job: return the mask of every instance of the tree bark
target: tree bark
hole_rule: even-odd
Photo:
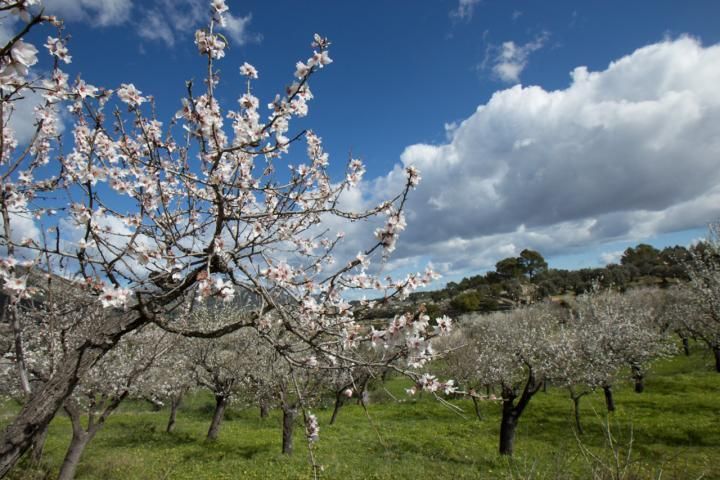
[[[123,335],[148,322],[136,312],[131,312],[122,316],[109,315],[102,325],[102,330],[74,350],[68,351],[58,371],[40,388],[35,392],[10,424],[6,426],[0,441],[0,478],[4,477],[31,445],[33,440],[50,422],[74,389],[81,377],[110,349],[118,342]]]
[[[49,429],[49,425],[44,426],[32,441],[30,456],[30,461],[32,465],[39,465],[41,461],[43,452]]]
[[[23,393],[27,399],[32,394],[25,359],[25,357],[22,336],[22,331],[15,307],[8,307],[8,315],[14,338],[14,344],[15,362],[18,372],[18,376]]]
[[[720,346],[714,346],[713,349],[715,361],[715,364],[716,372],[720,373]]]
[[[682,340],[683,350],[685,355],[688,356],[690,355],[689,340],[686,336],[682,336],[681,338]]]
[[[166,429],[166,433],[173,433],[176,423],[177,411],[181,403],[182,399],[182,394],[176,397],[174,395],[171,399],[171,407],[170,414],[168,422]]]
[[[260,410],[260,418],[263,419],[267,418],[269,415],[269,408],[268,404],[264,401],[261,401],[259,406]]]
[[[330,421],[329,420],[329,425],[333,425],[334,424],[340,409],[341,408],[343,404],[342,391],[338,391],[336,394],[336,399],[333,412]]]
[[[220,395],[215,395],[216,402],[216,406],[213,417],[207,436],[207,440],[216,440],[218,436],[220,429],[221,423],[223,419],[225,409],[227,405],[227,397]]]
[[[608,412],[614,412],[615,410],[615,406],[613,394],[612,390],[612,386],[608,385],[603,387],[604,396],[605,396],[606,405]]]
[[[71,441],[62,464],[58,478],[58,480],[73,480],[81,457],[84,450],[94,434],[83,431],[77,431],[74,429]]]
[[[513,452],[513,448],[515,433],[519,416],[514,410],[512,399],[503,400],[503,405],[500,434],[499,454],[511,456]]]
[[[499,451],[501,455],[506,455],[511,456],[513,452],[513,446],[516,428],[520,417],[531,399],[540,389],[544,380],[538,383],[532,371],[530,369],[522,394],[515,404],[516,395],[511,388],[503,387],[502,396],[503,399]]]
[[[296,406],[283,406],[282,441],[282,454],[291,455],[293,450],[293,435],[295,419],[297,412]]]

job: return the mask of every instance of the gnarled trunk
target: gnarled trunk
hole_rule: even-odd
[[[720,373],[720,346],[715,346],[714,348],[713,346],[713,351],[715,360],[715,364],[716,372]]]
[[[32,465],[37,465],[41,463],[42,457],[43,452],[49,429],[49,425],[46,425],[35,437],[32,442],[30,453],[30,461]]]
[[[689,340],[688,337],[684,336],[681,336],[683,348],[683,351],[686,356],[689,356],[690,354]]]
[[[614,412],[615,410],[615,406],[613,394],[612,390],[612,386],[608,385],[607,385],[603,387],[603,389],[604,395],[608,412]]]
[[[43,386],[37,389],[10,424],[6,426],[0,441],[0,478],[4,477],[31,445],[34,438],[46,428],[72,392],[82,376],[110,349],[119,341],[122,336],[147,322],[135,312],[131,312],[127,315],[122,317],[109,316],[102,325],[103,330],[74,350],[67,352],[59,369]]]
[[[207,440],[216,440],[219,434],[221,423],[224,416],[224,412],[226,408],[228,399],[223,395],[215,395],[216,405],[213,417],[207,436]]]
[[[267,418],[269,415],[269,407],[268,405],[265,401],[261,401],[259,405],[260,413],[260,418],[263,419]]]
[[[515,404],[516,394],[511,388],[503,387],[502,396],[503,399],[499,451],[501,455],[512,455],[516,428],[520,417],[534,394],[538,392],[544,382],[545,381],[537,382],[532,370],[530,370],[522,393]]]
[[[501,422],[500,436],[499,453],[502,455],[512,455],[516,428],[519,417],[519,414],[515,412],[512,399],[503,400],[503,406]]]
[[[291,455],[293,450],[293,435],[295,420],[297,414],[297,410],[295,406],[282,406],[283,413],[282,428],[282,454]]]

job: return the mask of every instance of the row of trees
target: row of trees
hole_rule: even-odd
[[[502,416],[500,434],[500,454],[512,454],[514,433],[521,416],[536,393],[549,384],[567,389],[574,408],[577,432],[583,433],[579,408],[581,398],[597,389],[604,392],[608,412],[615,410],[612,386],[627,374],[633,379],[636,393],[643,393],[646,374],[653,360],[673,354],[680,339],[686,348],[688,337],[704,341],[717,357],[717,339],[720,328],[716,308],[720,284],[720,271],[710,274],[707,258],[698,258],[690,269],[692,282],[667,289],[640,288],[622,292],[597,288],[577,297],[568,305],[542,303],[465,319],[453,335],[446,340],[449,353],[442,373],[453,378],[476,400],[476,412],[480,415],[476,398],[488,398],[480,393],[486,389],[499,391],[502,404]],[[720,373],[720,363],[715,366]]]
[[[720,279],[707,256],[697,257],[690,283],[666,289],[596,290],[577,297],[570,305],[542,303],[468,319],[452,331],[446,317],[430,322],[428,315],[393,317],[384,331],[371,329],[376,342],[356,343],[351,337],[345,340],[362,364],[336,356],[326,364],[315,357],[307,357],[308,347],[281,327],[282,318],[275,316],[259,329],[244,329],[219,337],[185,336],[167,330],[212,331],[229,322],[242,321],[250,308],[221,303],[198,308],[177,318],[169,329],[150,324],[127,335],[82,378],[62,407],[72,422],[72,436],[60,474],[61,479],[72,479],[83,450],[126,398],[142,398],[171,405],[167,431],[173,431],[179,404],[189,391],[202,387],[214,395],[215,407],[206,437],[212,441],[218,436],[226,408],[234,400],[258,406],[262,417],[273,407],[282,411],[282,452],[289,454],[293,451],[293,432],[300,414],[308,440],[315,441],[320,428],[311,410],[330,396],[335,399],[334,422],[343,403],[352,396],[363,400],[369,381],[403,367],[422,366],[433,358],[430,345],[419,336],[430,330],[435,334],[449,333],[439,347],[448,352],[441,363],[443,376],[455,379],[441,383],[431,375],[416,376],[417,388],[456,395],[468,395],[474,402],[479,417],[483,390],[497,391],[502,402],[500,453],[512,454],[516,425],[535,394],[546,385],[566,388],[574,406],[577,431],[582,432],[579,403],[583,397],[596,390],[603,390],[609,412],[615,409],[612,388],[628,371],[634,381],[636,392],[643,393],[646,372],[654,359],[674,353],[678,340],[703,339],[717,356],[717,326],[713,300]],[[53,375],[64,352],[83,340],[85,330],[104,320],[105,310],[62,278],[46,277],[48,285],[32,298],[18,305],[24,325],[26,378],[17,375],[17,359],[6,353],[2,371],[2,393],[26,401],[25,380],[31,391],[40,387]],[[39,459],[46,429],[33,445],[33,457]],[[379,338],[387,333],[395,337],[393,350]]]

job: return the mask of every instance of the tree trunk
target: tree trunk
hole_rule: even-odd
[[[483,420],[481,412],[477,398],[473,395],[474,396],[471,396],[474,406],[475,413],[478,420],[481,421]]]
[[[506,455],[511,456],[513,452],[513,443],[519,415],[515,411],[513,407],[512,399],[508,400],[503,400],[503,407],[501,423],[499,453],[502,455]]]
[[[643,393],[644,389],[644,376],[640,375],[639,375],[635,377],[635,385],[634,387],[635,393]]]
[[[715,360],[715,364],[716,372],[720,373],[720,346],[714,346],[713,349]]]
[[[573,400],[574,408],[574,414],[575,422],[578,434],[582,435],[584,432],[581,424],[580,417],[580,400],[582,397],[582,395],[571,395]]]
[[[58,480],[73,480],[82,454],[85,448],[94,434],[92,434],[81,430],[79,431],[74,431],[71,441],[62,464],[58,478]]]
[[[220,395],[216,395],[216,406],[213,417],[207,436],[207,440],[216,440],[218,436],[222,420],[224,416],[224,412],[227,405],[227,397]]]
[[[331,418],[329,422],[330,426],[334,424],[340,409],[341,408],[343,404],[342,391],[340,391],[336,393],[336,399],[333,412]]]
[[[41,429],[32,442],[30,456],[30,461],[32,465],[39,465],[41,461],[45,443],[47,438],[49,426],[47,425]]]
[[[26,398],[32,394],[25,359],[25,357],[22,336],[22,332],[15,307],[8,307],[9,309],[8,315],[14,338],[15,362],[18,372],[19,381],[23,392]]]
[[[181,403],[182,397],[181,395],[176,397],[174,395],[171,399],[171,407],[170,414],[168,422],[166,429],[166,433],[172,433],[174,430],[176,422],[177,411]]]
[[[295,419],[298,410],[293,406],[283,406],[282,440],[282,454],[291,455],[293,450],[293,435]]]
[[[631,366],[632,374],[635,384],[634,389],[636,393],[642,393],[644,390],[644,375],[642,369],[639,367],[635,365]]]
[[[681,338],[682,340],[683,350],[685,355],[688,356],[690,355],[689,340],[686,336],[682,336]]]
[[[612,386],[608,385],[603,387],[604,394],[606,403],[606,405],[608,412],[614,412],[615,410],[615,406],[613,394],[612,390]]]
[[[40,388],[35,392],[10,424],[6,426],[0,441],[0,478],[4,477],[31,445],[33,440],[50,422],[74,389],[79,379],[111,348],[118,342],[123,335],[146,323],[135,311],[123,316],[108,315],[102,326],[103,330],[74,350],[68,351],[58,371]]]
[[[260,410],[260,418],[263,419],[267,418],[269,415],[269,408],[268,404],[264,401],[261,401],[259,406]]]

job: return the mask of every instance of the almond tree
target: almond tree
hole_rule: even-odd
[[[691,250],[691,256],[686,268],[690,281],[685,292],[690,300],[690,304],[684,303],[681,308],[685,313],[679,313],[679,318],[685,328],[696,338],[704,342],[714,355],[716,372],[720,373],[720,224],[715,223],[710,226],[708,239]]]
[[[546,379],[558,377],[563,368],[562,359],[568,356],[564,351],[569,348],[565,330],[557,319],[554,305],[539,304],[506,312],[495,313],[478,319],[467,331],[467,340],[472,343],[476,353],[474,364],[477,370],[477,377],[481,383],[499,386],[502,400],[502,414],[500,432],[499,452],[503,455],[512,455],[515,432],[520,418],[534,395],[539,391]]]
[[[405,224],[403,209],[408,194],[421,180],[415,168],[407,167],[405,187],[394,198],[366,208],[346,208],[343,193],[360,183],[365,168],[359,160],[350,159],[344,178],[333,180],[328,172],[329,159],[318,134],[310,130],[290,130],[294,119],[306,116],[313,96],[308,81],[331,62],[328,39],[315,34],[312,56],[295,64],[294,82],[262,107],[251,86],[259,76],[257,69],[246,62],[238,70],[248,86],[239,96],[239,107],[222,108],[217,91],[234,93],[222,83],[217,64],[225,55],[227,40],[220,34],[227,9],[224,0],[210,1],[208,26],[195,32],[195,42],[207,71],[204,85],[189,81],[177,115],[164,123],[156,116],[153,98],[128,80],[109,89],[92,86],[92,76],[71,76],[62,69],[72,60],[61,20],[43,14],[36,0],[0,0],[0,12],[20,18],[20,28],[0,50],[0,209],[2,220],[0,280],[9,299],[8,320],[16,340],[16,362],[23,364],[21,328],[13,307],[30,294],[24,269],[39,269],[82,281],[103,307],[119,309],[85,333],[85,341],[65,353],[54,374],[30,396],[18,415],[7,426],[0,441],[0,476],[5,475],[67,400],[82,377],[126,334],[152,322],[174,332],[174,311],[195,297],[229,299],[239,292],[249,292],[261,300],[245,318],[210,331],[186,330],[183,335],[213,339],[242,328],[262,326],[272,311],[289,334],[321,355],[340,355],[352,362],[352,353],[341,348],[348,337],[370,339],[371,331],[360,329],[343,294],[349,289],[378,291],[386,297],[401,296],[433,279],[432,272],[383,281],[369,274],[368,263],[391,253]],[[377,226],[373,239],[354,259],[333,261],[344,235],[327,227],[364,219]],[[39,98],[34,135],[29,140],[17,139],[8,122],[16,115],[18,103],[29,97]],[[307,160],[296,159],[288,174],[284,162],[293,143],[305,141]],[[48,28],[45,58],[27,38],[29,31]],[[59,129],[59,111],[71,112],[64,130]],[[41,234],[36,237],[23,233],[35,227]],[[374,341],[391,341],[390,336],[374,336]]]
[[[98,328],[107,313],[88,293],[88,289],[85,284],[71,281],[52,275],[44,274],[30,270],[26,275],[28,285],[27,292],[29,296],[10,306],[16,319],[22,319],[15,331],[13,346],[4,357],[10,361],[5,365],[3,380],[3,389],[14,393],[16,397],[22,404],[32,397],[32,392],[42,388],[63,366],[67,352],[72,352],[86,341],[85,332]],[[39,462],[47,432],[47,424],[41,428],[32,445],[32,462]],[[18,350],[18,338],[23,346]]]
[[[615,407],[612,388],[617,372],[623,366],[629,366],[635,385],[635,391],[640,394],[644,389],[644,380],[648,366],[653,360],[673,352],[674,348],[661,328],[659,319],[664,313],[664,303],[660,294],[655,290],[641,289],[631,290],[623,294],[611,290],[603,291],[596,289],[577,298],[576,328],[582,329],[581,335],[588,336],[582,342],[594,352],[587,356],[589,362],[596,363],[595,372],[590,374],[595,378],[605,377],[603,386],[608,411],[614,411]],[[591,359],[591,355],[596,355],[595,360]],[[592,343],[595,347],[589,347],[588,343]]]
[[[207,435],[207,440],[216,440],[218,436],[226,408],[238,393],[249,389],[253,376],[257,375],[258,366],[266,350],[259,337],[253,332],[246,329],[215,339],[195,338],[183,343],[191,364],[193,378],[197,385],[207,389],[214,395],[215,407],[211,423]],[[230,317],[237,319],[239,311],[230,308],[204,308],[193,312],[193,324],[200,326],[211,327]]]
[[[142,375],[135,385],[136,389],[143,394],[144,398],[149,399],[161,407],[168,404],[170,409],[166,432],[170,433],[174,431],[176,424],[178,410],[184,398],[197,384],[196,380],[193,375],[194,366],[191,361],[191,356],[187,355],[188,350],[187,341],[183,336],[173,339],[169,349],[153,363],[153,367]]]
[[[152,326],[148,326],[124,337],[114,348],[86,373],[71,397],[65,400],[64,409],[70,418],[72,426],[72,438],[62,464],[58,480],[73,480],[81,457],[87,445],[104,425],[107,420],[126,398],[139,391],[134,388],[140,377],[148,371],[156,360],[170,348],[167,334]],[[83,426],[82,416],[86,416],[86,422]]]

